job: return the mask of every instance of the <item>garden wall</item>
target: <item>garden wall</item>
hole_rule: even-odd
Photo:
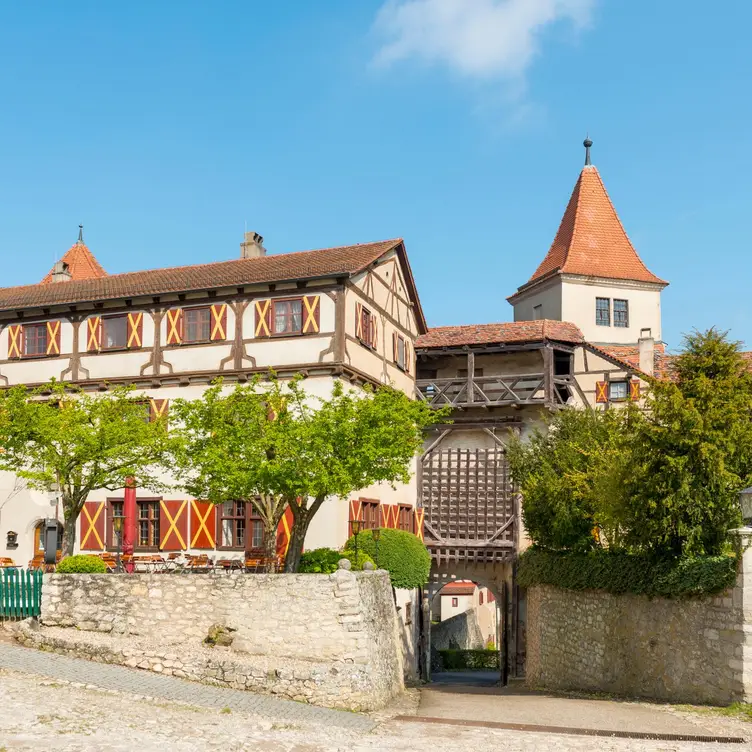
[[[669,599],[630,595],[614,595],[597,591],[572,591],[541,584],[530,588],[527,593],[527,684],[533,687],[604,692],[646,697],[674,702],[722,704],[752,700],[752,552],[748,548],[751,531],[743,531],[742,554],[736,586],[719,596],[693,599]]]
[[[387,572],[356,573],[341,569],[331,575],[60,575],[45,576],[40,631],[25,630],[20,638],[67,652],[86,654],[100,653],[100,659],[231,686],[266,691],[333,707],[369,709],[383,706],[403,688],[402,646],[391,588]],[[231,647],[208,649],[202,643],[211,625],[222,624],[235,631]]]

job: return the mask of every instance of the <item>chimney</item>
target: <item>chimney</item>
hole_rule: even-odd
[[[52,273],[52,283],[67,282],[73,278],[68,264],[61,260],[55,262]]]
[[[265,256],[267,252],[263,245],[263,237],[257,233],[252,231],[250,232],[245,232],[245,239],[240,245],[242,259],[258,258]]]
[[[649,328],[643,328],[640,332],[640,337],[638,341],[639,361],[639,368],[644,373],[652,376],[654,372],[655,341],[652,336],[652,330]]]

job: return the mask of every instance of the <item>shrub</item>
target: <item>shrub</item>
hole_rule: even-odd
[[[56,573],[83,573],[102,574],[107,572],[107,567],[102,559],[93,555],[74,555],[63,558],[56,567]]]
[[[359,550],[357,563],[355,559],[355,552],[346,550],[341,552],[330,548],[320,548],[305,553],[302,555],[299,569],[299,573],[323,573],[327,574],[335,572],[338,568],[338,562],[344,558],[348,559],[352,564],[352,570],[362,570],[363,566],[366,562],[374,563],[372,558],[365,552]]]
[[[500,665],[500,658],[499,651],[492,649],[459,650],[455,649],[438,650],[441,659],[443,669],[448,671],[455,670],[492,670],[499,669]]]
[[[378,567],[385,569],[389,572],[392,584],[396,588],[410,589],[423,587],[428,580],[431,562],[430,555],[422,541],[416,536],[408,532],[394,529],[381,529],[378,545],[378,558],[376,554],[376,544],[369,529],[358,534],[358,550],[366,553],[375,560]],[[355,547],[354,538],[350,537],[345,546],[345,550],[353,551]]]
[[[669,597],[689,597],[715,594],[733,586],[736,578],[736,556],[712,556],[676,559],[652,559],[643,555],[633,555],[602,550],[584,554],[552,552],[533,548],[522,554],[519,562],[518,583],[525,587],[541,584],[572,590],[601,590],[614,594],[630,593],[639,595]]]

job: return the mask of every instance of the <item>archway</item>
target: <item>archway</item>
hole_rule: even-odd
[[[46,522],[46,520],[42,519],[35,524],[33,532],[33,556],[44,555],[44,533]],[[63,530],[63,524],[58,521],[58,530],[57,551],[62,552]]]

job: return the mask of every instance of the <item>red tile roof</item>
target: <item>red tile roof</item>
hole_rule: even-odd
[[[417,291],[402,240],[393,239],[384,241],[332,248],[264,256],[259,258],[241,259],[197,265],[106,275],[93,258],[91,258],[102,273],[97,277],[80,278],[75,276],[71,281],[51,284],[46,283],[0,289],[0,311],[126,298],[241,286],[257,283],[272,283],[330,277],[352,276],[362,271],[389,251],[396,250],[402,263],[420,331],[427,330]],[[84,259],[79,247],[74,261]]]
[[[441,589],[440,594],[441,596],[448,595],[454,596],[461,595],[470,595],[474,594],[477,585],[471,581],[454,581],[448,583]]]
[[[631,280],[665,285],[668,284],[648,270],[629,240],[597,170],[593,165],[584,166],[575,186],[554,240],[546,256],[523,289],[534,282],[557,272],[622,280]]]
[[[591,349],[607,356],[623,365],[626,369],[640,372],[639,357],[639,345],[588,345]],[[671,360],[676,357],[665,352],[665,343],[659,342],[655,344],[653,376],[659,379],[671,379]]]
[[[417,337],[415,348],[435,348],[482,344],[504,344],[534,342],[546,340],[553,340],[574,343],[584,342],[582,334],[578,327],[571,323],[551,320],[532,321],[456,326],[434,327],[429,329],[427,333]]]
[[[68,270],[71,275],[71,281],[80,280],[98,279],[107,276],[106,272],[85,244],[80,239],[64,254],[61,260],[68,264]],[[53,268],[39,284],[51,284],[54,267]]]

